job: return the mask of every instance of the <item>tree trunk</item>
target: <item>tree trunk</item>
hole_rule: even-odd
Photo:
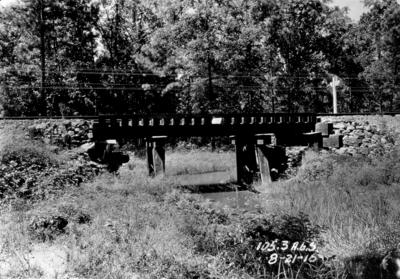
[[[209,88],[209,97],[211,98],[213,97],[213,93],[212,78],[212,72],[211,61],[210,54],[208,54],[208,72]]]
[[[40,29],[41,51],[40,49],[41,55],[41,92],[42,106],[43,106],[41,112],[43,116],[47,116],[47,100],[45,84],[45,71],[46,67],[45,62],[45,33],[44,14],[44,10],[43,1],[41,1],[40,4]]]

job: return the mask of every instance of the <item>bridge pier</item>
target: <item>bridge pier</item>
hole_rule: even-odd
[[[146,148],[147,164],[150,177],[151,176],[157,175],[157,174],[166,172],[165,171],[165,148],[164,150],[165,142],[167,136],[155,136],[151,137],[146,138]]]
[[[237,180],[239,184],[247,183],[251,183],[254,174],[257,170],[257,164],[255,156],[255,151],[254,144],[250,141],[244,137],[238,136],[234,136],[231,143],[235,144],[236,154]]]
[[[266,146],[272,143],[272,135],[270,134],[260,134],[255,136],[256,139],[257,157],[262,184],[267,185],[271,184],[272,182],[271,173],[271,169],[269,160],[272,160],[271,148],[270,148]]]

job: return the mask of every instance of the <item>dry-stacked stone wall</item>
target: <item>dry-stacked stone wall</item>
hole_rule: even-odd
[[[336,134],[343,135],[343,147],[339,148],[329,148],[334,152],[341,155],[364,156],[372,157],[391,152],[395,147],[400,145],[400,115],[394,116],[333,116],[321,117],[321,123],[333,123],[333,133]]]
[[[89,135],[89,128],[92,124],[93,120],[75,119],[39,119],[35,120],[0,120],[0,130],[6,131],[8,129],[21,128],[25,133],[26,137],[35,138],[41,138],[47,143],[69,147],[75,147],[80,146],[91,141]]]

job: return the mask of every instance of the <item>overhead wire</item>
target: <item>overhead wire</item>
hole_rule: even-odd
[[[70,70],[45,70],[44,73],[60,73],[83,74],[91,74],[114,75],[121,76],[119,75],[130,76],[140,76],[144,77],[149,76],[153,76],[161,78],[172,77],[176,77],[180,74],[165,74],[165,75],[153,73],[132,71],[126,70],[110,70],[106,71],[100,68],[87,69],[91,71],[82,70],[82,68],[78,68],[72,71]],[[240,72],[233,74],[216,74],[212,76],[213,78],[222,77],[247,78],[256,77],[265,78],[265,76],[269,76],[269,73],[261,74],[263,73],[249,73]],[[329,79],[332,77],[330,75],[322,76],[296,75],[276,75],[271,78],[296,79]],[[350,79],[363,79],[355,75],[347,75],[345,76],[339,76],[340,78],[345,80]],[[189,75],[188,78],[208,78],[208,76],[204,75]],[[39,69],[35,70],[27,70],[26,73],[35,72],[41,73],[42,70]],[[17,72],[21,72],[21,70],[16,70]]]

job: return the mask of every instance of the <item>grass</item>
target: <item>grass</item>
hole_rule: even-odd
[[[344,259],[371,252],[378,254],[383,254],[396,246],[400,239],[399,226],[400,206],[397,202],[400,198],[397,167],[398,155],[394,155],[390,158],[382,158],[382,161],[374,162],[369,161],[359,162],[353,160],[343,161],[340,156],[325,156],[309,151],[303,160],[303,166],[298,176],[287,181],[281,181],[264,190],[264,195],[281,202],[273,203],[266,207],[268,211],[279,214],[285,212],[291,214],[301,211],[307,214],[312,222],[329,228],[323,236],[326,244],[322,249],[323,253],[327,255],[336,255],[340,258]],[[315,180],[315,173],[324,178]],[[312,181],[306,181],[310,177]]]
[[[234,172],[236,171],[235,154],[234,152],[224,152],[213,154],[208,151],[201,151],[193,150],[195,151],[183,152],[175,152],[171,151],[166,153],[166,173],[172,175],[195,174],[207,173],[212,172],[227,171]]]
[[[399,204],[400,156],[398,152],[373,160],[320,154],[314,151],[307,152],[297,175],[287,180],[278,181],[267,187],[258,184],[257,189],[261,190],[260,199],[263,203],[262,212],[257,215],[239,215],[233,210],[221,208],[203,200],[198,196],[180,191],[175,175],[202,173],[217,171],[235,171],[234,153],[194,150],[185,152],[167,151],[167,174],[152,178],[147,175],[147,166],[143,159],[135,158],[122,168],[119,175],[103,174],[80,187],[68,188],[66,192],[52,200],[43,200],[33,204],[21,202],[19,206],[3,207],[0,216],[0,271],[0,278],[40,278],[44,273],[40,266],[32,266],[27,256],[31,254],[33,247],[43,243],[62,249],[66,254],[65,263],[66,273],[75,278],[296,278],[348,278],[351,260],[361,256],[370,261],[384,256],[387,251],[396,247],[400,240],[399,226],[400,208]],[[336,255],[337,259],[312,268],[304,264],[289,266],[280,264],[272,266],[259,259],[262,255],[253,249],[259,241],[277,237],[284,239],[305,239],[318,242],[318,251],[327,257]],[[32,226],[32,220],[41,226],[45,231]],[[6,259],[12,259],[11,265],[6,268]],[[59,155],[47,154],[52,158],[59,159]],[[68,221],[65,226],[59,227],[63,220]],[[62,278],[63,274],[58,274],[53,278]],[[45,157],[47,153],[37,151]]]

